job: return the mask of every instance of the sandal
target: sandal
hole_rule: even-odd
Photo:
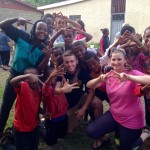
[[[109,142],[110,144],[110,137],[107,135],[106,135],[102,138],[94,141],[91,147],[91,150],[98,150],[99,148],[104,146],[108,144]]]
[[[147,133],[150,137],[150,127],[148,126],[144,126],[143,131],[142,129],[142,133]]]
[[[101,139],[97,139],[99,140],[96,140],[93,142],[90,150],[95,150],[99,149],[102,145],[102,143]]]

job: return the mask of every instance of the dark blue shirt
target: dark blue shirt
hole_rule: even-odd
[[[9,47],[8,42],[10,42],[10,40],[8,36],[6,36],[6,34],[2,32],[0,32],[0,51],[10,51],[10,45]]]

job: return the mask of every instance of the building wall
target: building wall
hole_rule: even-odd
[[[126,0],[126,9],[125,22],[129,23],[131,25],[135,28],[137,33],[143,34],[145,28],[149,26],[150,26],[150,20],[149,22],[150,14],[150,0]]]
[[[87,0],[82,2],[81,2],[70,5],[63,6],[61,7],[53,8],[45,10],[44,9],[44,14],[49,13],[58,12],[56,13],[61,12],[65,15],[67,16],[72,15],[81,15],[81,19],[84,21],[86,30],[89,33],[93,35],[93,40],[92,38],[91,42],[99,42],[99,40],[102,34],[101,35],[100,29],[106,27],[110,29],[111,19],[111,0]]]
[[[0,21],[1,21],[8,18],[17,17],[19,16],[27,19],[31,19],[33,21],[30,21],[34,23],[35,21],[40,19],[42,15],[41,13],[28,11],[14,9],[4,8],[0,8]],[[27,27],[27,31],[29,32],[32,26],[32,25],[29,24]]]

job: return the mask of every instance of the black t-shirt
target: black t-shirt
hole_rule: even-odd
[[[79,101],[81,97],[84,93],[88,92],[87,87],[86,89],[86,84],[90,79],[90,77],[87,71],[83,69],[81,69],[78,74],[77,78],[78,86],[81,88],[77,89],[73,89],[72,92],[68,93],[65,93],[65,95],[67,99],[69,107],[70,108],[74,107]],[[66,73],[64,76],[66,80],[68,79],[70,84],[77,82],[72,80],[74,80],[74,74],[72,74]],[[60,78],[59,76],[57,79],[58,82],[61,82],[62,80],[61,76]]]

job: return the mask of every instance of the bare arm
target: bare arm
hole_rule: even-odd
[[[63,69],[64,68],[57,68],[59,69],[55,68],[51,73],[48,78],[45,82],[46,85],[51,85],[52,80],[59,75],[59,76],[63,76],[65,73]],[[60,85],[59,87],[61,87]]]
[[[101,80],[101,76],[100,76],[97,78],[93,79],[88,82],[86,86],[91,89],[94,89]]]
[[[16,77],[12,79],[11,78],[10,84],[12,84],[14,86],[18,86],[21,81],[25,81],[25,80],[31,83],[34,83],[35,86],[39,86],[39,83],[42,84],[44,83],[38,78],[42,76],[42,75],[27,74],[25,74],[25,75],[21,75]]]
[[[86,42],[88,42],[94,37],[92,35],[86,32],[85,32],[82,30],[78,28],[74,29],[78,32],[76,33],[83,35],[85,38],[86,36]]]
[[[51,47],[55,41],[59,36],[60,35],[62,34],[62,29],[61,29],[55,33],[51,38],[50,41],[49,40]]]
[[[43,51],[44,55],[44,57],[40,64],[39,63],[38,68],[39,72],[42,72],[46,67],[49,61],[49,60],[51,53],[51,48],[47,47],[44,45],[45,46],[42,51]]]
[[[150,84],[150,75],[138,76],[137,76],[126,74],[125,76],[127,77],[124,77],[128,79],[126,80],[130,80],[141,84],[144,85]],[[124,75],[123,74],[123,76],[124,76]]]
[[[71,90],[78,89],[79,88],[78,83],[69,84],[69,80],[67,80],[65,84],[64,83],[63,87],[61,82],[56,82],[55,91],[56,95],[57,94],[69,93],[73,91]]]
[[[77,28],[81,29],[81,25],[78,23],[68,18],[66,19],[65,19],[68,23],[72,24],[75,28]]]
[[[89,94],[88,92],[87,98],[84,104],[76,113],[78,119],[79,119],[84,116],[85,112],[88,108],[93,99],[95,94],[94,90],[90,89]]]
[[[30,74],[25,74],[27,75],[21,75],[16,77],[12,79],[11,78],[10,84],[14,86],[17,86],[20,82],[25,80],[29,78]]]

